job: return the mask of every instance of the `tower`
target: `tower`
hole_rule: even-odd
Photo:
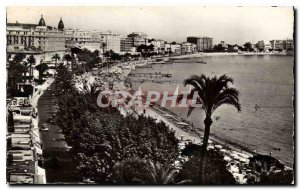
[[[58,30],[63,31],[64,29],[64,24],[62,20],[62,18],[60,18],[60,20],[58,24]]]
[[[43,18],[43,15],[41,15],[41,17],[39,21],[38,26],[46,26],[46,24]]]

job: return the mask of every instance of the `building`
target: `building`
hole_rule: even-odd
[[[284,50],[288,50],[289,51],[290,50],[294,50],[294,43],[292,39],[286,39],[288,40],[283,40],[283,48]]]
[[[183,42],[181,45],[181,50],[182,54],[188,54],[193,53],[197,51],[197,47],[196,44],[191,43],[187,42]]]
[[[179,44],[170,44],[170,49],[173,54],[177,54],[177,55],[181,54],[181,45]]]
[[[190,36],[192,37],[187,37],[187,42],[191,43],[196,44],[197,48],[197,51],[203,51],[212,50],[213,48],[213,38],[209,37],[200,37]]]
[[[272,40],[270,41],[271,47],[272,49],[277,50],[293,50],[294,46],[293,44],[293,40],[289,39],[285,40]]]
[[[66,42],[66,47],[68,48],[77,47],[81,49],[83,49],[85,48],[91,51],[99,50],[100,52],[101,46],[101,39],[96,36],[95,37],[91,31],[89,31],[78,29],[67,29],[65,30]]]
[[[129,37],[122,37],[120,40],[120,51],[123,52],[135,52],[136,48],[133,46],[134,42],[133,44],[133,39]]]
[[[225,41],[220,41],[220,43],[222,47],[223,48],[227,49],[228,48],[228,44],[225,43]]]
[[[270,51],[268,50],[272,49],[272,47],[270,41],[264,40],[260,40],[262,41],[258,41],[256,45],[257,49],[260,51]]]
[[[117,53],[120,53],[121,51],[121,37],[120,35],[109,31],[107,32],[100,32],[94,31],[96,32],[93,32],[94,37],[100,40],[101,42],[101,52],[104,52],[112,50],[113,51]]]
[[[151,45],[152,43],[153,47],[153,51],[157,53],[164,53],[165,47],[165,41],[163,40],[152,40],[148,43],[151,43],[148,45]]]
[[[6,33],[7,43],[7,51],[8,59],[18,53],[23,53],[27,55],[34,54],[38,64],[42,60],[50,61],[52,56],[57,53],[62,57],[66,50],[65,45],[65,38],[63,30],[64,30],[62,18],[59,22],[60,29],[55,28],[50,26],[47,26],[42,14],[38,24],[33,24],[17,23],[19,22],[13,23],[7,23]]]
[[[136,52],[137,47],[141,45],[147,45],[147,34],[140,32],[134,32],[132,33],[127,35],[127,37],[122,37],[120,40],[120,51],[123,52]]]
[[[126,37],[132,38],[133,42],[133,46],[136,47],[140,46],[141,45],[146,45],[148,41],[147,38],[147,34],[140,32],[134,32],[130,34]]]
[[[276,50],[283,50],[283,41],[281,40],[272,40],[270,41],[271,47],[271,49]]]
[[[6,157],[7,165],[6,170],[7,182],[11,184],[45,184],[46,180],[45,169],[41,168],[39,164],[40,159],[42,158],[43,152],[39,136],[39,131],[38,124],[37,120],[33,118],[34,113],[34,109],[28,107],[25,101],[29,100],[26,98],[13,97],[15,98],[7,100],[7,110],[9,110],[8,115],[12,114],[13,123],[7,124],[7,131],[6,138],[7,146]],[[12,126],[13,130],[9,130]]]

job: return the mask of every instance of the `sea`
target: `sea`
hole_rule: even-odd
[[[150,67],[144,68],[138,68],[133,72],[138,73],[165,73],[172,74],[172,77],[158,78],[154,77],[143,80],[137,77],[131,76],[131,80],[133,83],[133,89],[137,89],[141,87],[142,91],[156,90],[161,91],[166,90],[173,93],[177,87],[181,90],[188,90],[189,87],[183,87],[183,81],[191,75],[199,75],[204,74],[208,76],[219,76],[225,74],[234,79],[233,85],[240,93],[239,97],[242,109],[239,113],[233,106],[225,105],[218,108],[212,115],[213,121],[210,134],[231,143],[237,144],[251,151],[261,154],[271,155],[280,160],[288,166],[292,167],[294,163],[294,109],[293,105],[294,97],[294,57],[290,56],[260,55],[222,55],[220,56],[192,57],[183,59],[171,60],[163,64],[155,64]],[[187,109],[168,108],[172,111],[192,123],[199,128],[204,129],[203,121],[205,118],[204,110],[199,108],[194,110],[190,117],[187,117]],[[256,105],[259,107],[255,110]]]

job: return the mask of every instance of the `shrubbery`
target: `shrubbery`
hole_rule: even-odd
[[[228,184],[235,184],[236,182],[233,176],[226,168],[227,162],[223,160],[224,156],[218,151],[214,150],[209,150],[206,152],[205,171],[204,169],[205,179],[205,185],[209,184],[213,185]],[[188,144],[182,152],[183,156],[189,156],[189,160],[182,165],[182,170],[180,171],[179,178],[182,180],[187,179],[191,179],[191,184],[202,184],[200,175],[200,159],[201,161],[200,154],[201,146],[194,144]]]
[[[258,154],[250,158],[249,166],[251,170],[247,177],[248,178],[247,183],[248,184],[270,185],[274,185],[276,184],[278,185],[291,184],[293,180],[293,171],[291,170],[287,170],[284,165],[276,159],[271,156],[265,155],[260,155]]]
[[[173,163],[178,156],[178,142],[173,131],[172,131],[162,122],[156,123],[154,119],[141,116],[137,118],[133,116],[123,117],[119,112],[112,108],[103,110],[97,107],[94,101],[94,93],[80,93],[75,89],[70,76],[62,65],[59,70],[55,86],[57,90],[57,95],[59,107],[57,122],[61,128],[67,143],[72,147],[71,151],[77,164],[79,170],[84,178],[93,180],[97,182],[105,183],[111,180],[112,169],[116,163],[132,157],[147,159],[164,164]]]

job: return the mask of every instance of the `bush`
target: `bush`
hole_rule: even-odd
[[[140,182],[137,178],[143,176],[145,171],[147,170],[147,166],[144,160],[142,160],[138,158],[130,158],[132,159],[127,159],[121,162],[117,163],[114,167],[113,171],[112,180],[113,183],[122,184],[141,184],[141,180]]]
[[[214,185],[237,184],[233,176],[226,168],[227,162],[223,159],[223,155],[219,152],[215,150],[209,150],[206,152],[205,171],[205,185]],[[182,168],[179,174],[180,180],[190,179],[192,184],[202,184],[200,175],[200,151],[201,145],[190,144],[182,151],[184,155],[188,155],[189,159],[187,162],[183,163]],[[199,151],[196,150],[197,146]]]
[[[252,172],[248,174],[248,177],[247,184],[251,184],[278,185],[284,185],[291,184],[294,178],[292,170],[287,170],[284,165],[280,161],[273,157],[268,155],[262,155],[258,154],[250,158],[249,165],[249,166]]]

